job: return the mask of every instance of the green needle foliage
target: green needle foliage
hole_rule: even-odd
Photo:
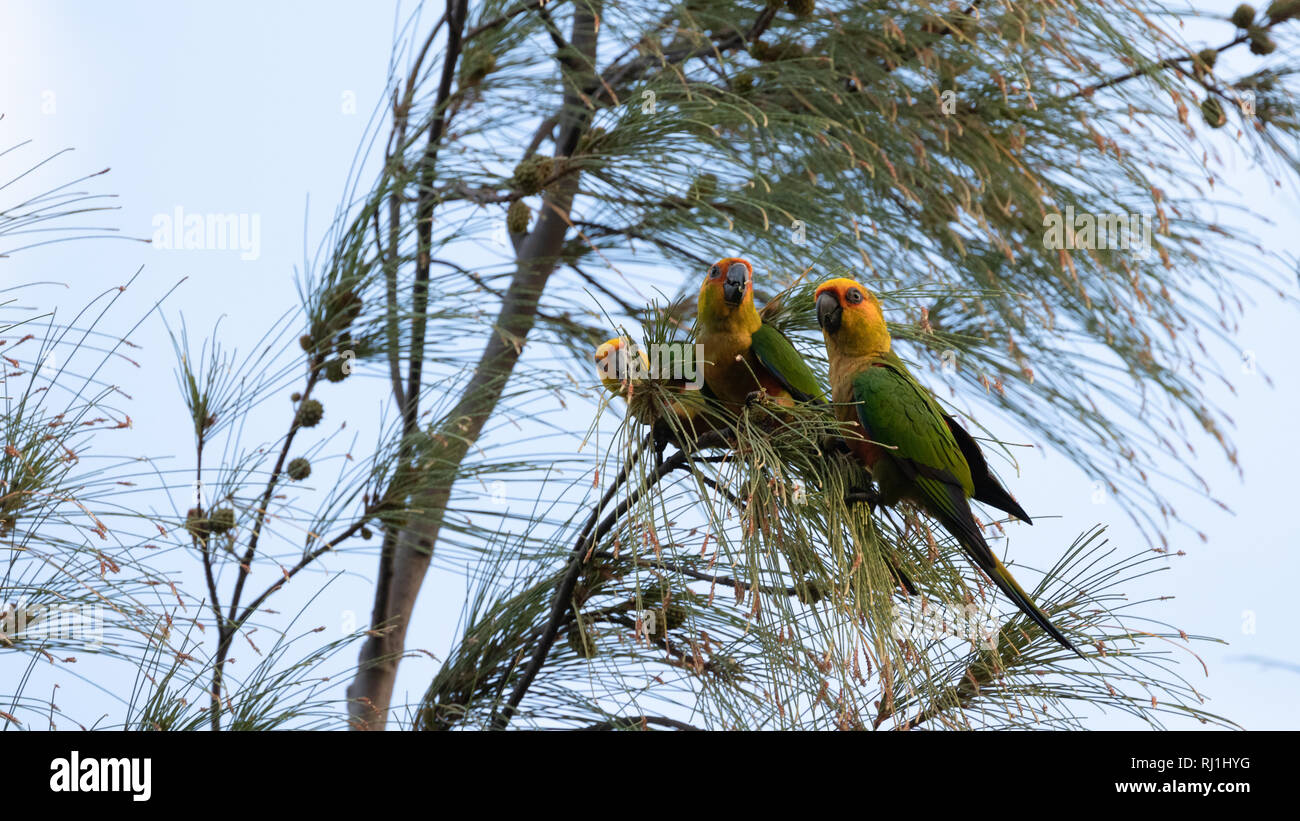
[[[146,470],[168,513],[140,514],[99,488],[119,479],[109,469],[83,478],[61,462],[63,445],[96,432],[49,421],[94,418],[112,390],[89,379],[55,415],[50,393],[7,389],[0,539],[26,569],[5,587],[65,595],[27,544],[71,558],[69,575],[117,603],[130,641],[112,645],[139,673],[116,725],[152,729],[310,727],[717,729],[1085,727],[1100,712],[1123,712],[1157,727],[1172,717],[1233,726],[1205,709],[1194,645],[1215,640],[1158,622],[1157,602],[1130,598],[1162,564],[1143,546],[1112,547],[1091,521],[1045,572],[1010,568],[1087,659],[1078,660],[1004,602],[952,541],[913,509],[873,510],[869,475],[830,447],[840,430],[826,412],[762,400],[733,416],[670,380],[628,381],[618,399],[601,384],[591,354],[618,334],[641,346],[694,342],[694,294],[709,263],[738,254],[754,263],[764,319],[788,334],[823,379],[828,368],[812,315],[812,286],[831,276],[853,276],[880,296],[900,353],[920,373],[941,368],[973,431],[995,416],[1100,480],[1160,551],[1195,531],[1166,501],[1177,486],[1212,493],[1191,439],[1208,434],[1235,465],[1229,420],[1207,395],[1227,375],[1205,352],[1234,333],[1246,284],[1280,285],[1291,264],[1215,219],[1213,196],[1229,151],[1290,182],[1297,172],[1296,17],[1284,3],[1250,21],[1206,20],[1210,41],[1188,40],[1182,25],[1197,13],[1165,3],[791,1],[447,0],[407,19],[390,63],[390,79],[329,231],[299,272],[300,301],[258,339],[191,341],[187,322],[171,322],[180,398],[195,435],[185,462]],[[311,576],[344,551],[368,551],[376,559],[374,615],[352,635],[331,641],[279,619],[275,600],[311,601]],[[394,701],[416,601],[425,585],[466,593],[459,623],[416,704]],[[158,561],[132,564],[135,582],[93,583],[96,506],[121,513],[119,557],[157,547]],[[368,423],[374,442],[342,441],[348,399],[379,389],[392,403]],[[324,685],[324,669],[355,638],[360,653],[345,694]],[[1105,221],[1111,246],[1091,229],[1049,230],[1074,214]],[[175,590],[149,574],[182,564],[199,585]],[[997,552],[1017,555],[1015,542],[992,520],[985,531]],[[0,212],[0,233],[52,214]],[[7,713],[43,710],[20,689]],[[51,323],[33,339],[56,340],[63,327]],[[229,665],[247,644],[257,664]]]
[[[810,285],[835,274],[858,277],[882,296],[906,359],[954,371],[961,397],[986,413],[998,413],[1095,475],[1153,539],[1164,546],[1178,517],[1163,495],[1177,484],[1211,491],[1185,441],[1191,428],[1211,434],[1234,462],[1225,415],[1206,399],[1205,386],[1225,375],[1203,355],[1207,339],[1232,333],[1244,282],[1279,283],[1287,265],[1216,223],[1206,208],[1219,172],[1201,160],[1211,127],[1188,114],[1199,100],[1221,99],[1245,153],[1290,176],[1296,171],[1294,104],[1284,78],[1248,111],[1237,102],[1259,78],[1216,73],[1198,54],[1244,51],[1248,40],[1221,20],[1221,42],[1187,42],[1178,25],[1194,13],[1151,3],[1136,13],[1094,3],[810,3],[703,3],[448,4],[445,61],[460,60],[459,82],[434,91],[424,130],[397,129],[443,140],[416,143],[397,165],[429,176],[433,264],[460,270],[493,299],[494,330],[514,351],[486,346],[462,405],[477,443],[486,437],[479,420],[510,413],[495,384],[546,384],[552,362],[516,355],[526,340],[571,355],[564,377],[583,383],[595,345],[623,330],[637,343],[689,338],[693,292],[710,261],[738,252],[755,263],[768,315],[824,370],[811,319]],[[964,656],[892,643],[890,555],[943,602],[965,602],[979,589],[947,543],[912,516],[897,524],[842,505],[864,479],[808,463],[827,421],[753,409],[734,424],[725,469],[710,461],[661,478],[632,452],[644,431],[620,430],[599,478],[634,470],[601,510],[618,515],[584,560],[613,556],[611,599],[627,596],[621,580],[664,562],[664,600],[691,603],[688,553],[716,551],[739,591],[729,614],[713,596],[688,619],[713,639],[735,633],[756,644],[745,668],[767,669],[772,679],[752,704],[780,705],[779,687],[804,704],[767,713],[727,692],[715,714],[699,681],[682,704],[726,727],[726,712],[745,714],[734,726],[801,725],[815,699],[849,726],[907,722],[901,704],[932,721],[976,701],[957,688]],[[481,624],[504,630],[499,670],[474,674],[482,689],[448,691],[435,679],[421,714],[426,726],[446,726],[446,702],[488,724],[554,718],[546,698],[572,697],[572,682],[550,683],[606,633],[635,633],[662,663],[685,669],[705,658],[664,637],[645,638],[638,599],[607,602],[583,618],[593,590],[585,562],[554,643],[533,671],[513,659],[540,628],[534,598],[569,575],[527,572],[468,618],[467,638],[481,654]],[[1045,597],[1050,613],[1109,665],[1125,652],[1143,658],[1142,643],[1070,608],[1070,602],[1105,601],[1106,584]],[[1164,701],[1146,693],[1112,696],[1128,678],[1111,673],[1104,688],[1060,691],[1022,720],[1071,721],[1070,696],[1131,708],[1147,718],[1171,702],[1197,712],[1200,697],[1174,683]],[[1069,214],[1136,216],[1132,249],[1049,244],[1048,219]],[[779,639],[810,642],[827,669],[870,666],[880,690],[869,700],[845,678],[830,697],[825,670],[803,679]],[[628,417],[655,418],[688,440],[672,411],[682,394],[654,383],[632,386]],[[520,201],[540,219],[482,250]],[[1065,661],[1038,656],[1003,642],[1038,677]],[[554,538],[552,556],[576,555],[571,539],[580,516]],[[1295,39],[1284,18],[1262,21],[1272,38]],[[987,686],[979,699],[1012,701],[1019,691]],[[785,610],[788,621],[757,625],[765,606]],[[1013,619],[1001,633],[1040,637]],[[437,519],[412,528],[436,542]],[[813,616],[820,595],[838,615]],[[1095,539],[1080,537],[1088,558],[1102,550]],[[1011,659],[997,659],[992,668],[1013,676]],[[592,693],[622,691],[601,678]],[[809,502],[790,507],[796,486]]]

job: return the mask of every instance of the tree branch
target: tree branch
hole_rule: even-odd
[[[1166,58],[1154,64],[1136,69],[1083,88],[1066,98],[1067,100],[1082,97],[1089,97],[1097,91],[1117,85],[1139,77],[1147,76],[1171,68],[1179,68],[1181,64],[1197,60],[1197,55],[1190,54]],[[1220,53],[1248,41],[1250,37],[1250,33],[1243,33],[1214,50]],[[1259,27],[1265,30],[1270,30],[1282,20],[1275,20]]]
[[[557,5],[564,0],[532,0],[532,2],[524,3],[492,20],[477,26],[469,31],[464,38],[467,42],[486,32],[499,27],[515,17],[527,11],[539,9],[547,5]]]
[[[683,731],[702,731],[702,729],[678,720],[665,717],[641,715],[635,716],[619,717],[574,730],[578,732],[595,731],[608,731],[624,729],[646,729],[646,725],[659,725]]]
[[[572,595],[582,568],[596,545],[617,523],[619,519],[666,475],[689,464],[687,451],[679,451],[657,467],[651,477],[607,515],[589,536],[587,526],[581,531],[571,551],[567,570],[552,599],[551,613],[528,665],[524,668],[504,708],[494,716],[491,725],[492,729],[505,729],[542,666],[572,605]],[[697,442],[696,449],[702,449],[727,443],[720,433],[710,432]],[[599,512],[599,508],[594,511],[592,521]]]
[[[417,430],[426,328],[433,211],[437,200],[433,192],[438,150],[447,125],[447,107],[463,42],[462,37],[467,16],[467,0],[447,0],[448,33],[440,81],[420,171],[416,217],[417,251],[415,278],[412,289],[412,333],[407,386],[402,393],[394,396],[402,413],[404,438],[408,438]],[[348,691],[351,701],[348,708],[356,726],[382,728],[391,694],[392,678],[374,673],[376,661],[391,654],[392,648],[385,640],[387,636],[372,636],[363,644],[358,673]],[[400,548],[392,526],[386,527],[377,582],[372,628],[390,622],[391,594],[395,576],[396,553]],[[404,441],[401,456],[402,466],[410,457],[410,444]],[[415,70],[408,79],[408,101],[414,91]],[[406,116],[396,119],[394,127],[404,134]],[[395,292],[396,270],[389,274],[388,287]],[[382,712],[363,716],[362,704]],[[400,218],[395,207],[390,202],[390,220]],[[395,676],[396,662],[393,658],[391,671]],[[430,37],[421,53],[421,60],[430,41]],[[391,293],[389,311],[394,309]]]
[[[686,566],[663,560],[651,561],[637,558],[633,563],[648,569],[662,569],[689,577],[696,580],[731,588],[739,587],[748,592],[758,592],[769,595],[797,596],[799,592],[795,586],[782,587],[763,585],[757,585],[729,576],[721,576],[702,572]],[[612,554],[602,552],[594,553],[592,558],[613,559]]]

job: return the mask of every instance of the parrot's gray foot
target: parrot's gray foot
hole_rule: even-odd
[[[820,449],[821,453],[827,456],[836,455],[845,455],[852,456],[852,453],[844,439],[838,436],[829,436],[821,438]]]
[[[845,501],[849,504],[865,502],[874,508],[878,506],[880,501],[880,491],[874,487],[869,487],[863,490],[853,491],[846,494]]]

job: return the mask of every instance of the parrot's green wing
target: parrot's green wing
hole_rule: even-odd
[[[768,325],[762,325],[751,336],[751,349],[759,362],[797,401],[824,403],[824,390],[811,369],[789,340],[777,329]]]
[[[973,491],[970,469],[954,436],[944,420],[944,414],[926,390],[912,379],[900,363],[896,365],[882,359],[878,365],[866,368],[853,378],[853,388],[859,420],[870,439],[886,446],[890,457],[907,477],[915,479],[927,498],[945,509],[949,507],[948,490],[936,485],[949,483],[969,497]]]
[[[853,377],[852,384],[858,418],[868,437],[883,446],[887,456],[916,490],[914,495],[940,524],[952,534],[972,561],[1034,622],[1065,647],[1080,653],[1041,611],[988,546],[970,509],[969,499],[975,492],[969,464],[941,409],[928,392],[908,374],[900,359],[887,355]]]

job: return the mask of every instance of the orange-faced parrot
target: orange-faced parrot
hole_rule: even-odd
[[[780,404],[791,405],[796,401],[822,403],[824,391],[813,372],[788,339],[774,327],[763,324],[753,299],[753,269],[749,262],[738,258],[726,258],[711,266],[701,288],[698,301],[697,340],[703,347],[705,384],[711,394],[735,412],[751,400],[760,390]]]
[[[857,436],[847,437],[851,451],[868,467],[877,486],[879,505],[891,506],[904,499],[914,502],[953,535],[966,554],[1029,618],[1063,646],[1083,656],[1034,603],[988,546],[968,504],[974,498],[1029,522],[1029,517],[992,476],[976,442],[950,417],[944,413],[929,392],[914,379],[900,358],[891,352],[891,339],[878,300],[856,281],[840,278],[822,283],[816,290],[816,316],[824,334],[829,358],[832,395],[837,419],[853,428]]]

